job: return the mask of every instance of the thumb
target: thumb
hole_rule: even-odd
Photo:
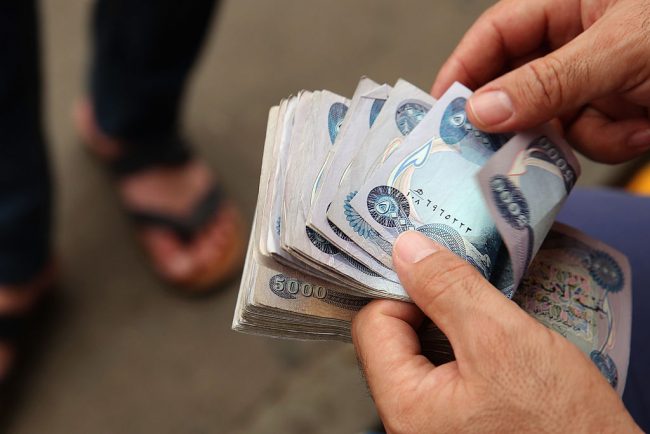
[[[613,61],[617,64],[628,61],[620,57],[630,57],[627,53],[616,50],[611,41],[606,46],[603,42],[610,31],[602,20],[559,49],[545,56],[532,61],[512,71],[480,88],[469,100],[467,109],[470,121],[478,128],[491,132],[518,131],[539,125],[563,114],[580,108],[589,102],[610,94],[623,87],[626,81],[625,68],[612,67]]]
[[[494,340],[502,342],[509,334],[528,326],[528,322],[533,320],[522,310],[487,281],[474,267],[448,250],[417,231],[409,231],[400,235],[394,246],[393,255],[394,265],[402,284],[413,301],[441,330],[448,338],[459,362],[474,360],[478,362],[482,361],[495,350]]]

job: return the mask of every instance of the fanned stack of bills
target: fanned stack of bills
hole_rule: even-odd
[[[565,141],[549,126],[512,135],[491,135],[478,130],[466,118],[465,105],[472,92],[456,82],[439,100],[401,79],[393,87],[362,78],[351,100],[328,91],[303,92],[282,101],[269,114],[256,213],[233,323],[234,330],[277,337],[305,339],[350,339],[350,324],[355,313],[374,298],[409,299],[392,267],[392,246],[399,234],[412,229],[427,235],[473,265],[485,278],[540,322],[562,334],[585,352],[617,390],[622,393],[628,366],[631,318],[630,270],[626,258],[614,249],[553,221],[580,173],[579,163]],[[454,357],[446,338],[431,323],[421,331],[423,351],[439,362]]]

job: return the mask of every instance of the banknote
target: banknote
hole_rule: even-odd
[[[349,323],[357,311],[371,300],[354,295],[350,291],[337,287],[331,283],[306,274],[263,256],[253,248],[249,248],[233,326],[235,330],[278,336],[298,338],[337,339],[350,340]]]
[[[390,244],[385,240],[364,220],[356,212],[349,204],[374,167],[382,162],[401,145],[405,138],[417,125],[431,108],[435,101],[433,97],[404,80],[399,80],[390,92],[387,99],[373,125],[359,147],[357,152],[344,172],[338,185],[331,184],[322,188],[324,192],[328,189],[337,189],[335,194],[327,193],[334,197],[326,217],[350,239],[373,256],[379,251],[389,255],[392,249]]]
[[[307,221],[309,227],[322,233],[331,226],[327,223],[325,215],[331,203],[331,198],[322,193],[323,187],[336,178],[334,182],[338,182],[341,173],[349,162],[350,154],[355,151],[349,146],[357,146],[358,142],[369,130],[368,122],[358,122],[362,118],[369,119],[369,108],[378,100],[367,96],[378,89],[385,88],[369,78],[363,77],[358,84],[347,111],[341,127],[320,171],[313,199]],[[385,95],[383,99],[378,101],[380,107],[385,100]],[[343,169],[339,168],[343,164]],[[338,177],[335,175],[339,172]]]
[[[407,298],[400,284],[386,279],[361,263],[344,251],[335,246],[320,234],[307,226],[307,217],[314,201],[323,171],[316,170],[323,165],[331,149],[335,146],[337,137],[348,110],[349,100],[327,91],[316,93],[312,105],[310,125],[304,131],[303,140],[296,144],[296,153],[288,158],[287,174],[285,182],[285,194],[283,202],[282,247],[307,265],[312,265],[325,272],[329,271],[333,277],[364,293]],[[306,154],[310,158],[303,158]]]
[[[296,193],[300,191],[301,182],[299,177],[303,173],[296,167],[305,164],[300,161],[306,147],[311,146],[314,113],[322,97],[321,91],[307,93],[301,92],[296,103],[293,119],[286,117],[282,120],[282,127],[276,130],[276,142],[280,141],[273,153],[270,164],[275,165],[276,178],[274,182],[278,184],[274,190],[272,213],[269,218],[265,212],[262,218],[262,224],[269,235],[268,249],[279,261],[297,268],[308,274],[318,277],[331,279],[340,283],[344,280],[342,276],[331,273],[326,269],[313,262],[306,264],[307,260],[294,253],[286,243],[286,239],[293,231],[289,230],[285,231],[283,227],[294,228],[296,216],[291,210],[285,216],[286,199],[297,200]]]
[[[360,296],[353,290],[303,272],[298,268],[279,262],[275,256],[264,256],[259,249],[260,241],[264,234],[259,223],[264,216],[263,195],[268,192],[265,180],[260,177],[259,196],[234,316],[232,326],[234,330],[261,335],[297,339],[336,340],[351,341],[350,324],[355,314],[374,298],[366,296]],[[452,356],[448,342],[436,327],[429,327],[422,331],[424,350],[435,360],[450,360]],[[273,162],[270,153],[265,150],[264,161],[267,165]],[[272,117],[277,114],[278,108],[273,108],[270,113],[270,126]],[[271,132],[274,127],[269,127],[266,131]]]
[[[406,162],[421,159],[422,168],[439,156],[430,150],[455,143],[454,151],[437,152],[446,156],[455,152],[472,162],[483,162],[477,176],[469,176],[459,169],[447,174],[458,181],[452,187],[461,186],[467,177],[473,179],[503,241],[497,254],[490,279],[497,287],[508,281],[512,290],[503,291],[538,321],[569,339],[593,361],[613,387],[621,394],[625,382],[630,346],[631,274],[625,257],[613,249],[570,228],[553,224],[554,216],[579,174],[579,166],[567,146],[553,130],[546,128],[518,134],[496,151],[483,149],[465,136],[482,137],[478,145],[496,147],[472,128],[462,123],[464,112],[452,109],[448,137],[456,127],[466,132],[461,140],[445,141],[442,134],[436,139],[426,128],[436,109],[436,105],[404,142],[390,150],[380,149],[369,170],[369,180],[394,162],[402,152],[421,150]],[[343,98],[329,100],[326,92],[304,93],[286,100],[270,110],[255,218],[233,321],[233,329],[270,336],[303,339],[336,339],[349,341],[351,320],[359,310],[374,298],[384,298],[395,295],[370,291],[347,274],[339,261],[329,267],[307,234],[305,211],[313,206],[313,198],[325,191],[322,155],[315,159],[317,143],[336,146],[338,134],[346,134],[352,124],[344,122],[348,114],[342,107],[329,111],[335,103],[350,104]],[[453,360],[453,350],[443,334],[431,323],[419,331],[423,352],[438,364]],[[412,229],[418,229],[414,215],[423,215],[412,192],[419,168],[411,162],[390,186],[397,189],[410,185],[404,194],[409,208],[408,221],[399,221]],[[274,254],[269,234],[276,225],[280,228],[279,252]],[[275,225],[276,217],[271,214],[276,203],[283,210],[283,219],[292,223]],[[310,241],[299,249],[282,241],[282,237]],[[390,101],[390,96],[376,118],[378,123]],[[381,234],[386,243],[394,233],[390,230]],[[420,148],[430,140],[432,148],[424,153]],[[428,167],[435,173],[443,164]],[[284,176],[284,186],[278,187],[278,179]],[[348,254],[344,248],[334,255]],[[302,202],[308,208],[297,209]],[[371,224],[379,223],[371,216]]]
[[[295,107],[295,101],[288,102],[296,98],[290,98],[282,100],[278,106],[275,106],[270,109],[267,123],[266,135],[260,177],[260,190],[258,194],[261,202],[257,206],[261,208],[263,215],[268,216],[271,209],[276,185],[275,178],[275,169],[277,165],[276,157],[279,147],[279,143],[278,136],[281,132],[289,106]],[[261,237],[259,241],[258,247],[261,253],[265,256],[270,256],[268,237]],[[262,219],[260,224],[266,231],[269,226],[269,219]]]
[[[489,279],[501,245],[501,239],[489,210],[482,197],[482,193],[476,180],[476,174],[507,140],[508,136],[487,134],[475,128],[468,120],[465,111],[465,104],[473,92],[456,82],[437,102],[399,148],[370,174],[356,196],[350,201],[350,205],[367,224],[392,245],[399,234],[408,230],[417,230],[440,243],[473,265]],[[371,253],[387,266],[392,267],[391,250],[387,252],[370,245]]]
[[[387,85],[380,85],[367,78],[363,78],[360,82],[354,95],[343,125],[334,145],[328,156],[319,176],[319,185],[316,190],[316,197],[311,206],[307,221],[307,225],[333,244],[339,249],[344,251],[377,274],[392,281],[397,281],[397,277],[393,270],[386,267],[355,244],[337,227],[327,218],[326,214],[332,202],[336,190],[332,188],[323,189],[322,186],[337,185],[350,161],[350,157],[356,152],[359,145],[372,126],[383,106],[391,88]]]
[[[259,239],[261,253],[266,256],[272,256],[281,262],[299,268],[308,274],[323,278],[328,278],[338,281],[342,280],[337,276],[328,275],[327,271],[317,266],[307,267],[288,251],[282,248],[281,241],[281,216],[284,194],[284,180],[288,163],[287,156],[290,152],[291,138],[303,138],[303,128],[293,129],[295,113],[299,111],[299,118],[307,120],[311,112],[314,94],[303,92],[297,97],[292,97],[282,101],[277,109],[277,114],[272,122],[270,115],[268,129],[272,131],[272,135],[267,136],[267,144],[270,148],[267,153],[266,146],[263,157],[262,174],[263,185],[259,187],[264,189],[266,197],[260,204],[263,210],[259,223],[265,236]],[[273,121],[276,125],[270,125]]]
[[[281,229],[281,244],[284,250],[290,250],[294,240],[302,235],[296,229],[302,226],[296,225],[303,217],[303,209],[309,205],[314,183],[305,184],[304,179],[307,175],[303,172],[307,170],[315,176],[320,168],[314,166],[327,155],[328,149],[323,150],[324,146],[314,146],[315,134],[320,133],[329,134],[330,120],[329,112],[321,107],[321,101],[324,91],[314,91],[309,104],[305,108],[303,127],[299,131],[295,123],[288,148],[287,163],[285,169],[284,194],[282,198]],[[336,104],[336,112],[331,119],[340,127],[347,109],[347,102],[345,98],[332,93],[326,96],[326,101],[322,103],[327,106],[330,99],[332,105]],[[324,126],[325,132],[313,125]]]
[[[307,121],[307,116],[311,110],[312,92],[303,91],[295,98],[291,98],[280,106],[280,115],[276,122],[280,123],[274,130],[274,137],[268,143],[273,146],[266,163],[262,165],[268,167],[268,176],[261,179],[269,184],[262,187],[268,189],[267,197],[262,198],[264,203],[262,223],[265,236],[260,238],[260,242],[266,245],[266,251],[280,260],[290,263],[295,260],[281,248],[281,218],[286,173],[287,159],[290,154],[291,137],[302,137],[302,131]]]
[[[360,296],[346,288],[301,272],[262,255],[255,249],[254,234],[259,232],[254,224],[234,314],[232,325],[233,330],[253,334],[275,337],[306,340],[336,340],[351,342],[351,321],[358,312],[374,298]],[[453,360],[453,353],[447,339],[434,324],[430,323],[419,332],[424,354],[437,363],[442,363]]]
[[[579,162],[566,142],[552,127],[548,125],[541,128],[518,134],[514,137],[479,171],[477,179],[488,207],[509,254],[513,288],[517,287],[521,279],[554,222],[556,216],[580,174]]]
[[[631,328],[631,296],[629,264],[624,256],[610,247],[588,237],[571,228],[557,224],[550,233],[525,276],[514,300],[521,308],[543,325],[564,336],[590,358],[610,384],[621,394],[625,384],[629,359]],[[297,339],[334,340],[351,341],[350,326],[355,314],[373,299],[369,297],[360,297],[343,288],[305,274],[263,256],[254,247],[256,243],[251,239],[232,324],[234,330],[266,336]],[[423,352],[439,365],[454,359],[453,350],[443,334],[432,323],[419,332]]]
[[[610,384],[622,395],[625,384],[629,359],[632,310],[630,270],[627,258],[618,251],[567,226],[556,223],[541,246],[530,267],[524,276],[519,289],[513,299],[523,309],[545,326],[559,333],[573,343],[593,361]]]
[[[349,339],[349,323],[354,313],[369,302],[370,298],[353,295],[354,291],[334,285],[330,282],[303,272],[302,265],[289,267],[275,255],[264,256],[260,247],[266,244],[261,240],[267,237],[265,229],[259,224],[265,217],[267,211],[265,195],[271,194],[269,179],[274,171],[272,165],[278,164],[276,137],[281,136],[278,131],[284,123],[278,121],[282,106],[282,102],[279,107],[274,107],[270,110],[258,194],[258,199],[239,293],[233,323],[233,329],[253,333],[300,338],[337,339]],[[308,103],[302,103],[310,108],[303,112],[311,112],[311,97]],[[302,92],[299,96],[310,95]]]

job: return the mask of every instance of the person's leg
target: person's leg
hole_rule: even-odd
[[[637,196],[622,191],[603,189],[577,189],[568,199],[558,218],[561,222],[566,223],[616,248],[628,257],[632,272],[632,330],[630,360],[623,399],[626,406],[639,425],[645,430],[650,430],[650,372],[648,368],[650,364],[650,268],[648,264],[648,254],[650,250],[650,197]]]
[[[93,42],[94,50],[90,84],[91,98],[99,128],[110,137],[121,140],[133,152],[145,152],[152,161],[178,158],[184,159],[186,150],[181,141],[179,120],[182,99],[188,75],[195,62],[207,30],[216,1],[210,0],[172,1],[168,0],[98,0],[94,16]]]
[[[0,2],[0,51],[3,60],[0,66],[0,284],[14,284],[27,281],[44,267],[50,256],[50,206],[51,198],[49,173],[40,112],[40,83],[37,14],[34,0],[8,0]]]
[[[182,2],[166,0],[98,0],[94,18],[93,44],[95,51],[91,73],[89,101],[77,109],[77,123],[82,136],[94,151],[108,162],[119,176],[117,185],[125,208],[137,214],[138,234],[156,269],[166,280],[189,289],[205,289],[223,281],[234,273],[239,266],[243,240],[240,232],[238,215],[234,207],[217,193],[214,176],[205,163],[194,157],[182,138],[180,127],[180,108],[188,75],[197,57],[216,3],[212,0],[194,0]]]
[[[17,336],[19,326],[43,290],[52,283],[53,275],[50,260],[50,207],[51,197],[49,172],[41,121],[40,105],[39,48],[36,2],[32,0],[5,0],[0,3],[0,55],[2,59],[0,66],[0,386],[5,379],[13,358],[12,342]]]

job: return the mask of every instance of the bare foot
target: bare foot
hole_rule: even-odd
[[[167,228],[141,225],[137,228],[138,236],[155,269],[165,280],[194,292],[200,292],[216,285],[231,277],[240,267],[243,256],[243,233],[240,215],[233,204],[226,199],[216,211],[212,219],[188,242],[181,240],[177,234]],[[153,167],[116,179],[119,195],[127,210],[161,214],[181,219],[189,216],[198,202],[203,198],[214,184],[214,176],[205,163],[197,160],[192,160],[186,164],[176,167]],[[106,162],[120,157],[122,150],[119,142],[108,137],[98,130],[89,103],[83,102],[76,107],[75,120],[80,134],[93,152]]]

